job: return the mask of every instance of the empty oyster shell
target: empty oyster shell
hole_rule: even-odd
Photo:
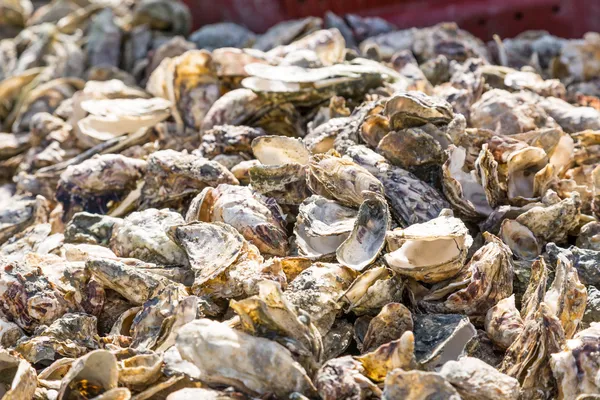
[[[321,196],[314,195],[304,200],[300,206],[294,230],[297,245],[300,254],[312,258],[331,257],[342,243],[346,240],[353,228],[357,214],[356,210],[340,205],[336,201],[327,199]]]
[[[386,102],[384,113],[390,120],[390,127],[394,130],[423,125],[428,122],[435,124],[447,124],[452,120],[453,114],[452,106],[442,99],[428,96],[421,92],[413,91],[395,94]]]
[[[449,289],[456,287],[458,290],[448,296],[443,305],[444,312],[461,312],[471,316],[484,316],[489,309],[499,301],[509,296],[513,291],[512,285],[514,268],[512,262],[512,254],[509,248],[498,238],[484,231],[483,236],[487,243],[476,252],[460,274],[451,280],[447,285]]]
[[[77,139],[86,147],[91,147],[122,135],[128,135],[143,129],[149,128],[166,119],[170,116],[170,102],[160,98],[144,99],[146,98],[88,99],[79,99],[79,101],[75,107],[84,117],[76,121],[72,121]]]
[[[479,359],[471,357],[464,357],[457,361],[449,361],[443,365],[439,373],[451,384],[456,388],[462,399],[467,400],[483,399],[490,400],[500,399],[505,400],[517,400],[519,397],[519,382],[515,379],[499,372],[494,368]]]
[[[515,257],[522,260],[531,260],[541,254],[541,247],[533,233],[525,226],[514,220],[506,219],[502,223],[500,230],[499,236],[510,249]]]
[[[356,315],[369,314],[374,315],[378,313],[380,309],[389,303],[400,301],[404,287],[402,279],[390,270],[384,267],[374,267],[366,271],[357,277],[349,288],[343,295],[343,300],[348,303],[347,312],[351,311]]]
[[[64,219],[68,220],[75,212],[84,211],[95,213],[105,213],[109,211],[109,204],[123,200],[126,194],[135,189],[137,181],[142,178],[143,173],[146,172],[147,165],[145,161],[112,154],[105,154],[86,160],[79,164],[68,166],[60,176],[56,193],[56,199],[63,204],[64,214]]]
[[[287,234],[284,229],[285,223],[283,212],[277,203],[253,191],[249,188],[223,184],[213,188],[207,188],[192,201],[185,218],[189,222],[198,220],[205,222],[222,222],[230,225],[237,229],[248,241],[257,246],[260,251],[277,256],[286,256],[288,249]]]
[[[26,399],[33,398],[37,384],[36,379],[36,371],[28,362],[22,359],[15,353],[4,349],[0,349],[0,393],[3,399],[11,400]]]
[[[543,300],[549,309],[560,321],[564,330],[564,335],[566,339],[572,338],[575,333],[584,313],[587,300],[587,292],[585,286],[579,280],[577,272],[573,266],[573,264],[564,254],[558,254],[555,272],[555,277],[552,283],[546,292]]]
[[[64,400],[79,396],[85,393],[90,397],[98,396],[107,391],[117,387],[118,381],[118,372],[117,361],[114,355],[106,350],[95,350],[76,360],[72,365],[70,371],[62,378],[58,399]]]
[[[293,392],[297,392],[312,396],[316,391],[312,383],[304,370],[291,356],[288,350],[275,342],[263,338],[255,337],[233,329],[222,323],[205,319],[201,319],[189,323],[181,328],[177,337],[176,346],[183,358],[194,363],[202,372],[201,379],[210,383],[233,385],[239,389],[250,394],[260,394],[271,393],[283,397],[289,396]]]
[[[392,251],[384,256],[386,263],[396,272],[402,275],[411,277],[417,280],[429,283],[440,282],[457,274],[462,268],[468,250],[472,243],[472,239],[462,221],[458,218],[443,216],[424,223],[412,225],[405,229],[396,230],[389,232],[387,237],[388,245]]]
[[[161,354],[152,353],[148,354],[140,354],[121,360],[117,363],[119,374],[119,383],[130,387],[145,387],[153,383],[160,378],[161,374],[162,359],[163,358]]]
[[[536,206],[526,211],[517,217],[516,221],[529,228],[538,240],[551,241],[559,243],[565,240],[569,231],[575,228],[579,224],[581,201],[578,193],[573,193],[570,197],[566,198],[555,204],[546,207]]]
[[[384,191],[382,184],[367,170],[351,161],[330,155],[322,154],[318,154],[311,157],[309,163],[309,172],[307,176],[307,182],[310,189],[315,193],[335,200],[346,206],[356,207],[360,206],[365,198],[362,194],[364,190],[382,194]]]
[[[565,341],[563,330],[560,321],[553,315],[551,311],[543,302],[538,307],[530,318],[526,318],[524,329],[507,350],[505,357],[499,370],[504,373],[517,379],[521,384],[522,395],[526,398],[547,397],[553,392],[552,377],[549,361],[550,355],[554,353],[559,352]]]
[[[385,244],[386,233],[390,226],[390,217],[387,203],[383,196],[371,192],[367,193],[363,192],[364,200],[359,209],[354,227],[347,239],[336,249],[336,257],[338,262],[353,269],[360,271],[373,262],[378,256]]]
[[[75,214],[65,227],[64,237],[65,243],[82,243],[95,244],[107,246],[110,240],[114,228],[122,223],[122,219],[99,214],[93,214],[85,212],[81,212]]]
[[[86,263],[86,270],[97,280],[104,286],[115,291],[134,304],[142,304],[153,297],[165,287],[174,282],[167,278],[139,269],[118,260],[97,258],[91,258]]]
[[[485,324],[485,330],[491,340],[498,346],[505,349],[510,346],[521,332],[523,328],[523,321],[520,314],[515,305],[515,299],[514,294],[500,301],[496,305],[489,309],[486,315]]]
[[[253,189],[265,196],[275,199],[280,204],[295,205],[299,204],[310,195],[306,182],[306,166],[296,163],[289,163],[278,165],[255,165],[248,171],[251,185]]]
[[[213,279],[217,276],[225,269],[235,262],[240,256],[245,240],[234,228],[229,225],[222,223],[209,223],[196,222],[183,225],[170,227],[169,234],[185,251],[189,260],[190,266],[197,271],[196,280],[196,285],[200,285],[208,280]]]
[[[162,290],[154,297],[145,302],[140,311],[131,323],[132,342],[130,347],[138,349],[154,349],[157,351],[163,351],[174,344],[176,332],[180,327],[196,318],[198,306],[196,297],[187,295],[186,291],[181,287],[175,284],[166,287]]]
[[[0,277],[0,311],[26,332],[31,333],[40,325],[48,325],[67,312],[73,305],[66,300],[65,295],[42,271],[39,267],[34,267],[25,263],[9,263],[5,261],[3,265],[3,271]],[[21,282],[31,282],[25,285]]]
[[[331,29],[324,29],[313,32],[285,46],[279,46],[269,50],[268,54],[273,56],[284,57],[295,52],[306,50],[314,51],[322,65],[332,65],[342,62],[344,58],[345,41],[338,29],[333,28]]]
[[[448,150],[449,157],[442,167],[443,173],[443,185],[444,193],[450,202],[459,213],[467,218],[476,219],[489,215],[493,211],[488,201],[488,194],[477,178],[476,171],[467,172],[463,169],[465,164],[466,156],[466,150],[461,147],[450,146]]]
[[[439,374],[434,372],[414,371],[405,371],[401,369],[396,369],[388,374],[385,380],[385,384],[382,399],[387,400],[399,399],[414,400],[423,400],[437,397],[449,400],[457,400],[461,399],[459,393]]]

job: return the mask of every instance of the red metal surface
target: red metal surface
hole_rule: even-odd
[[[276,23],[284,20],[309,16],[322,16],[328,9],[339,15],[353,13],[364,16],[379,16],[395,24],[400,28],[429,26],[442,21],[455,21],[463,28],[488,41],[495,32],[502,37],[511,37],[525,30],[542,29],[562,37],[581,37],[586,31],[600,31],[600,1],[596,0],[219,0],[185,0],[192,12],[196,28],[206,24],[225,21],[237,22],[256,32],[263,32]]]

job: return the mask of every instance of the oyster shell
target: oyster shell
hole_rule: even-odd
[[[596,323],[592,323],[590,327],[575,334],[574,338],[567,341],[565,347],[560,351],[550,356],[550,366],[558,384],[558,399],[577,398],[583,394],[598,394],[597,376],[598,370],[598,338],[600,326]]]
[[[61,381],[60,390],[58,394],[58,399],[67,399],[77,396],[81,396],[82,392],[95,397],[117,387],[118,381],[118,372],[117,361],[114,355],[106,350],[96,350],[76,360],[72,365],[69,371]]]
[[[316,263],[303,271],[293,280],[289,284],[287,289],[284,293],[284,297],[293,305],[307,313],[311,319],[311,321],[319,330],[322,335],[326,334],[333,324],[337,314],[342,307],[342,302],[340,298],[350,285],[356,276],[356,272],[350,268],[337,264]]]
[[[315,383],[317,387],[319,396],[325,400],[332,400],[342,398],[367,398],[375,396],[379,397],[382,390],[364,375],[364,369],[361,363],[350,356],[345,356],[330,360],[323,365],[318,372],[315,379]]]
[[[200,319],[187,324],[180,329],[176,342],[176,346],[183,358],[195,364],[201,371],[202,380],[215,384],[222,384],[233,385],[237,388],[250,394],[272,393],[278,396],[287,396],[293,392],[305,393],[309,396],[314,395],[316,391],[311,381],[302,367],[293,360],[288,350],[275,342],[262,338],[251,336],[243,332],[237,331],[222,323],[205,319]]]
[[[462,399],[496,399],[517,400],[519,397],[519,382],[515,379],[499,372],[494,368],[479,359],[471,357],[464,357],[457,361],[448,361],[441,369],[439,373],[452,385],[456,388]]]
[[[389,212],[386,200],[380,195],[376,193],[362,193],[365,198],[359,209],[354,226],[353,230],[345,241],[339,245],[336,251],[336,258],[341,264],[356,270],[361,271],[375,260],[385,245],[386,233],[390,226],[390,219]]]
[[[0,353],[1,367],[0,369],[2,378],[1,382],[0,393],[3,397],[1,398],[9,400],[33,398],[36,387],[36,371],[28,362],[20,358],[16,353],[1,348]]]
[[[412,225],[405,229],[390,231],[387,236],[388,248],[393,251],[384,256],[386,264],[396,272],[402,275],[411,277],[419,281],[430,283],[439,282],[454,276],[462,269],[468,250],[472,243],[472,239],[462,221],[453,217],[442,216],[425,223]]]
[[[96,317],[83,314],[73,314],[67,313],[56,320],[49,326],[44,329],[38,330],[33,337],[19,341],[15,349],[26,359],[34,365],[42,361],[52,361],[61,356],[66,357],[76,358],[84,355],[90,351],[99,348],[93,337],[97,335],[96,324]]]
[[[383,194],[384,190],[382,184],[367,170],[351,161],[331,155],[317,154],[310,158],[307,179],[308,185],[312,192],[337,201],[344,205],[352,207],[358,207],[365,199],[362,191],[368,191]]]
[[[362,343],[362,352],[369,352],[384,344],[399,339],[407,331],[413,331],[413,324],[411,312],[403,305],[399,303],[388,303],[382,308],[381,312],[370,321]]]
[[[413,314],[415,345],[415,352],[416,360],[422,365],[429,369],[442,365],[446,362],[452,360],[457,360],[462,353],[466,345],[476,334],[476,330],[466,317],[458,314]]]
[[[254,192],[249,188],[223,184],[213,188],[207,188],[192,201],[186,215],[186,220],[189,222],[198,220],[204,222],[222,222],[230,225],[237,229],[247,241],[257,246],[259,250],[271,255],[285,256],[288,251],[287,233],[285,231],[285,222],[281,208],[272,200]]]
[[[523,328],[523,321],[520,314],[515,305],[515,299],[514,294],[500,301],[496,305],[489,309],[486,315],[485,324],[485,330],[491,340],[498,346],[505,349],[510,346],[521,332]]]
[[[163,150],[153,153],[148,160],[148,167],[142,192],[142,208],[161,207],[181,207],[206,187],[227,184],[236,185],[240,182],[222,164],[192,155],[169,150]],[[170,188],[165,191],[165,187]]]
[[[436,397],[451,400],[459,400],[461,397],[455,388],[439,374],[434,372],[414,371],[405,371],[402,369],[396,369],[388,374],[385,380],[385,384],[382,399],[389,400],[402,398],[408,400],[423,400]]]
[[[188,261],[186,254],[177,244],[170,239],[167,233],[169,226],[180,225],[185,222],[182,216],[175,212],[167,210],[148,209],[146,210],[132,213],[124,219],[122,223],[113,230],[110,242],[110,247],[117,256],[137,258],[143,261],[166,265],[187,265]]]
[[[299,206],[299,210],[294,231],[299,254],[313,258],[331,257],[336,251],[342,243],[346,240],[353,229],[357,214],[355,210],[341,205],[333,200],[329,200],[321,196],[314,195],[304,200],[305,201]]]

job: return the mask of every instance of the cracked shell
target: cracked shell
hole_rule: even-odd
[[[452,119],[454,114],[451,105],[443,99],[429,96],[421,92],[415,91],[395,93],[386,103],[384,113],[390,119],[390,126],[392,130],[396,130],[416,126],[424,125],[425,123],[442,124],[448,124]]]
[[[464,223],[458,218],[443,216],[424,223],[412,225],[404,229],[399,229],[389,232],[387,236],[388,248],[393,251],[384,256],[385,262],[393,270],[399,274],[411,277],[419,281],[430,283],[439,282],[454,276],[462,269],[468,250],[472,243],[472,239]]]

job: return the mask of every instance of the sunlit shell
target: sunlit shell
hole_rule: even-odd
[[[33,398],[34,393],[37,385],[36,372],[34,368],[24,359],[20,358],[18,354],[2,348],[0,351],[0,372],[2,377],[0,385],[0,393],[3,399],[14,400]]]
[[[288,284],[288,288],[284,293],[284,297],[292,304],[298,308],[304,310],[310,317],[312,322],[319,330],[323,335],[328,332],[343,304],[341,299],[342,294],[346,291],[356,276],[356,272],[350,268],[337,264],[316,263],[303,271],[292,281]]]
[[[33,364],[37,364],[43,361],[45,362],[52,361],[60,357],[69,357],[76,358],[84,355],[91,350],[97,349],[98,345],[93,338],[97,335],[96,325],[97,321],[95,317],[84,314],[69,314],[62,315],[49,326],[44,329],[40,329],[31,337],[25,340],[21,340],[15,348],[23,357]]]
[[[569,232],[579,224],[581,202],[578,193],[574,193],[568,198],[564,199],[557,203],[546,207],[538,206],[533,207],[517,217],[516,221],[527,227],[535,235],[537,239],[549,242],[552,241],[559,243],[565,240]]]
[[[385,261],[395,272],[428,283],[435,283],[449,278],[455,275],[462,269],[468,249],[472,243],[472,239],[462,221],[456,218],[443,216],[425,223],[412,225],[405,229],[395,230],[388,233],[388,246],[392,251],[384,256]]]
[[[500,301],[494,306],[487,311],[485,322],[485,330],[492,341],[497,345],[506,349],[512,344],[523,328],[523,321],[519,312],[516,308],[514,295],[512,295]]]
[[[338,29],[328,29],[326,30],[318,30],[308,35],[285,46],[279,46],[269,50],[268,54],[275,56],[282,57],[301,50],[311,50],[315,52],[323,65],[332,65],[342,62],[344,58],[345,41]]]
[[[507,161],[508,189],[508,193],[509,199],[525,198],[526,199],[536,197],[535,190],[537,173],[541,171],[544,166],[549,162],[545,152],[541,149],[537,147],[528,147],[514,152],[509,157]]]
[[[412,369],[416,366],[415,353],[415,339],[412,331],[406,331],[399,339],[388,342],[376,348],[374,351],[355,357],[363,366],[365,370],[365,375],[377,382],[383,382],[387,374],[398,368],[407,370]]]
[[[249,390],[253,393],[272,393],[283,398],[294,392],[298,392],[311,396],[315,394],[315,389],[305,371],[298,363],[293,360],[288,350],[275,342],[262,338],[254,337],[242,332],[230,328],[225,324],[205,319],[201,319],[192,322],[181,328],[178,335],[176,345],[181,355],[198,366],[206,379],[217,384],[232,384],[242,390]]]
[[[517,380],[499,372],[495,368],[476,358],[470,357],[464,357],[457,361],[450,361],[445,364],[440,371],[440,374],[457,389],[462,399],[467,400],[483,399],[488,400],[493,400],[497,399],[506,400],[517,400],[519,397],[519,384]]]
[[[565,347],[559,352],[555,353],[550,356],[550,366],[557,381],[558,385],[558,399],[580,398],[579,396],[583,394],[599,394],[597,381],[598,373],[598,348],[599,344],[598,337],[600,333],[600,326],[596,323],[592,323],[591,327],[576,334],[573,339],[567,341]]]
[[[384,112],[390,119],[390,126],[393,130],[422,125],[427,122],[438,124],[449,123],[453,116],[452,108],[450,104],[441,99],[428,96],[421,92],[411,91],[403,93],[397,93],[387,101]]]
[[[505,244],[509,246],[514,256],[523,260],[531,260],[538,256],[541,252],[541,247],[538,241],[531,231],[525,226],[514,220],[506,219],[502,222],[499,235]]]
[[[114,355],[106,350],[96,350],[80,358],[73,363],[70,370],[62,379],[58,399],[64,400],[81,395],[83,391],[94,397],[118,386],[118,374],[117,361]]]
[[[322,357],[323,345],[321,335],[315,326],[295,311],[291,303],[283,297],[283,293],[277,283],[265,280],[259,283],[259,294],[239,301],[232,301],[230,306],[240,317],[242,329],[248,333],[274,340],[290,349],[307,371],[315,371]]]
[[[252,150],[254,155],[262,164],[269,165],[274,165],[292,163],[297,163],[301,165],[308,165],[309,157],[309,153],[302,141],[302,140],[280,136],[264,136],[256,138],[252,142]]]
[[[365,146],[359,145],[349,147],[346,152],[346,156],[350,157],[355,162],[376,176],[383,185],[386,197],[392,214],[402,226],[425,222],[437,217],[443,208],[448,208],[449,205],[441,193],[425,182],[419,179],[411,173],[401,168],[389,164],[385,158]]]
[[[568,258],[561,254],[557,258],[554,280],[546,292],[543,300],[549,309],[560,321],[563,327],[565,338],[569,339],[573,337],[582,318],[585,310],[587,298],[587,292],[585,287],[579,280],[577,272]]]
[[[182,203],[187,202],[206,187],[224,184],[238,185],[238,181],[225,166],[215,161],[189,154],[168,150],[155,152],[148,158],[148,169],[145,175],[145,181],[142,191],[142,208],[157,207],[182,207]]]
[[[187,265],[187,259],[185,252],[168,237],[167,230],[170,226],[184,224],[184,219],[180,214],[167,210],[148,209],[143,211],[132,213],[124,219],[122,224],[113,230],[110,242],[110,246],[117,256],[137,258],[144,261],[168,265]]]
[[[402,278],[396,275],[390,270],[384,267],[374,267],[364,272],[356,278],[352,284],[343,295],[343,299],[347,303],[347,311],[351,311],[357,315],[378,313],[381,308],[390,303],[400,301],[402,297],[402,293],[404,289]]]
[[[286,256],[288,249],[287,234],[284,229],[285,223],[282,210],[276,202],[253,191],[247,187],[243,187],[223,184],[213,188],[207,188],[192,201],[186,215],[186,221],[221,222],[231,225],[241,233],[244,238],[264,252],[279,256]]]
[[[383,344],[399,339],[407,331],[413,331],[413,326],[412,315],[408,309],[403,305],[399,303],[388,303],[377,316],[373,318],[370,322],[362,344],[362,348],[363,352],[368,352],[373,350]]]

